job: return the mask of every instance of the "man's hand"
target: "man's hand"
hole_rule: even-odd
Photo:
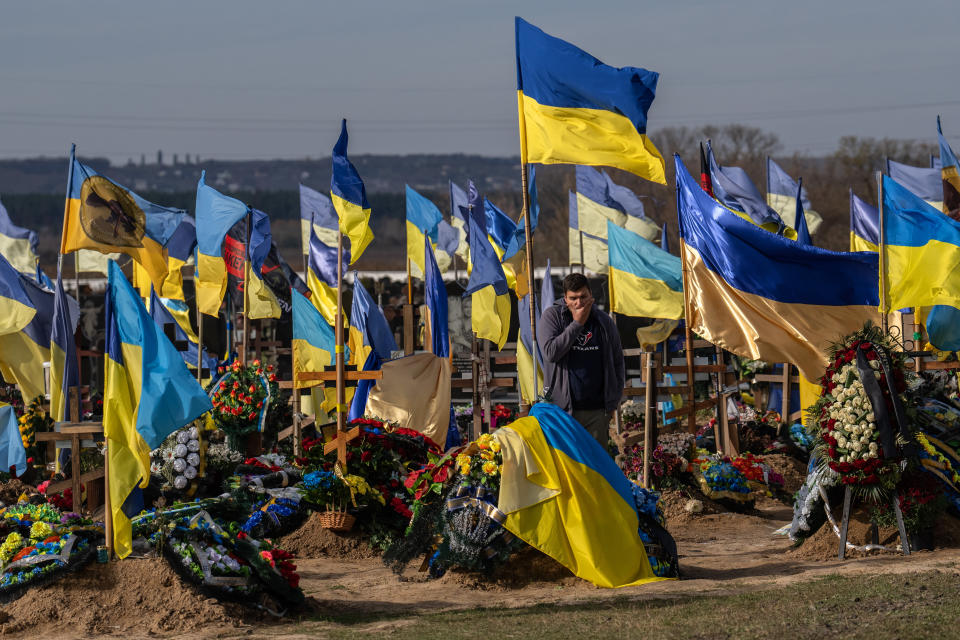
[[[568,307],[570,310],[574,321],[581,325],[585,325],[590,313],[594,300],[590,294],[588,294],[584,297],[582,297],[575,301],[575,302],[572,306],[568,299]]]

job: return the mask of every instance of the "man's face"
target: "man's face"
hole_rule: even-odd
[[[565,292],[565,301],[569,309],[581,309],[588,305],[592,300],[589,288],[584,287],[578,290]]]

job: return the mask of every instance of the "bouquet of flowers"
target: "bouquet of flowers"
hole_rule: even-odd
[[[857,361],[858,352],[868,360],[869,373],[879,385],[884,402],[893,414],[894,402],[904,403],[906,387],[903,365],[904,355],[892,349],[888,338],[875,326],[868,324],[865,328],[849,336],[832,349],[832,361],[821,381],[821,396],[810,412],[815,417],[811,434],[815,439],[815,454],[818,459],[825,461],[829,470],[839,475],[840,482],[868,494],[874,502],[880,502],[882,495],[894,489],[900,477],[899,456],[891,459],[886,456],[878,440],[880,434],[871,400],[863,383]],[[890,371],[881,367],[879,351],[890,361]],[[887,381],[887,371],[893,379]],[[893,392],[898,398],[890,397]]]
[[[732,465],[742,474],[747,481],[749,487],[756,490],[766,490],[783,488],[784,480],[782,475],[772,470],[763,458],[755,456],[751,453],[746,453],[729,460]]]
[[[55,423],[43,407],[42,399],[39,395],[24,409],[18,419],[18,427],[29,464],[35,461],[42,461],[45,457],[46,448],[38,446],[34,435],[39,432],[52,431]]]
[[[151,473],[163,476],[166,486],[181,491],[186,490],[190,483],[197,479],[200,473],[203,450],[200,431],[196,424],[179,430],[168,436],[158,449],[151,452]]]
[[[255,360],[243,367],[238,360],[231,365],[218,367],[219,377],[210,384],[209,391],[214,408],[213,417],[217,426],[227,434],[230,447],[238,451],[243,448],[243,437],[255,431],[263,431],[269,419],[280,410],[282,401],[273,365],[263,366],[260,360]]]
[[[704,495],[711,499],[727,499],[739,502],[747,502],[751,500],[750,494],[751,490],[747,480],[736,466],[728,459],[719,459],[713,455],[693,461],[699,464],[699,482]]]
[[[493,489],[499,489],[500,473],[502,466],[502,457],[500,444],[490,433],[480,435],[475,443],[475,447],[467,447],[463,452],[456,456],[454,463],[459,473],[459,483],[465,486],[481,486]]]

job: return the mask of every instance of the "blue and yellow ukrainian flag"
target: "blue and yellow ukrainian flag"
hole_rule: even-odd
[[[438,228],[443,219],[441,212],[434,203],[417,192],[406,184],[405,198],[406,202],[406,243],[407,257],[416,268],[412,274],[418,277],[424,275],[424,254],[425,238],[429,238],[434,247],[438,241]]]
[[[864,251],[879,252],[879,209],[858,198],[850,188],[850,251]]]
[[[960,163],[942,132],[940,117],[938,116],[937,121],[938,139],[940,151],[942,187],[943,199],[943,212],[955,219],[960,218]]]
[[[334,358],[336,343],[334,329],[320,314],[307,298],[294,289],[291,293],[293,328],[293,337],[292,342],[294,379],[296,388],[304,388],[319,385],[319,380],[301,381],[297,374],[305,372],[322,372],[326,366],[335,364]]]
[[[168,273],[166,244],[186,214],[183,210],[153,204],[76,160],[72,149],[70,175],[60,253],[65,254],[80,249],[90,249],[105,253],[123,253],[128,255],[145,269],[154,285],[159,291]]]
[[[681,260],[663,250],[639,235],[616,225],[608,220],[609,276],[611,311],[629,316],[671,319],[681,319],[684,315],[684,307]]]
[[[169,434],[187,424],[212,408],[210,399],[187,368],[180,355],[151,317],[115,262],[110,263],[105,303],[106,319],[103,424],[109,462],[108,479],[112,510],[114,550],[121,559],[132,551],[132,527],[128,516],[124,511],[124,502],[137,486],[146,487],[150,478],[150,451],[158,447]]]
[[[579,229],[579,206],[577,194],[573,191],[569,191],[568,205],[569,225],[568,233],[569,265],[582,264],[585,269],[601,274],[607,267],[607,244],[605,238],[601,238],[585,232]]]
[[[522,163],[579,164],[616,167],[665,185],[664,159],[646,135],[648,110],[654,99],[659,74],[640,68],[630,67],[616,68],[605,64],[572,44],[551,36],[517,16],[516,29],[517,81]]]
[[[70,416],[70,400],[69,389],[80,385],[79,368],[74,337],[79,313],[71,313],[70,301],[63,287],[61,274],[58,272],[55,288],[51,337],[50,343],[50,414],[53,420],[58,422],[68,420]],[[77,306],[74,301],[75,312]]]
[[[222,194],[212,187],[205,184],[205,170],[199,178],[195,213],[196,217],[197,249],[196,296],[199,311],[207,315],[217,316],[227,288],[227,272],[222,250],[224,239],[231,227],[247,215],[249,207],[240,201]]]
[[[21,320],[24,316],[24,300],[29,306],[30,320],[21,330],[0,335],[0,372],[8,383],[16,383],[26,404],[45,393],[43,363],[50,360],[50,340],[53,329],[55,294],[39,284],[33,279],[16,273],[10,265],[0,256],[0,307],[3,320],[10,326],[10,320],[7,316],[8,311]],[[19,289],[14,289],[17,295],[22,291],[24,295],[14,300],[7,296],[15,294],[8,290],[11,272],[15,281],[19,277]],[[68,299],[71,304],[72,327],[75,327],[80,313],[75,301]]]
[[[943,209],[943,192],[940,167],[921,167],[900,163],[886,158],[886,174],[936,209]]]
[[[329,324],[335,325],[337,309],[337,287],[340,279],[345,274],[347,265],[350,261],[350,249],[345,246],[341,273],[337,274],[337,247],[324,244],[312,230],[308,259],[308,266],[306,275],[307,285],[311,293],[311,302]]]
[[[808,197],[807,191],[775,162],[772,158],[767,156],[767,186],[766,201],[768,206],[776,212],[785,224],[793,229],[797,229],[796,215],[797,207],[797,192],[800,191],[801,195],[800,201],[804,210],[809,233],[815,233],[822,222],[822,216],[813,209]]]
[[[183,286],[182,268],[192,260],[197,243],[197,236],[195,220],[191,215],[185,215],[169,239],[166,245],[167,253],[168,274],[159,292],[159,297],[179,301],[185,301]]]
[[[427,312],[426,322],[431,340],[431,352],[438,357],[446,358],[450,356],[449,328],[448,319],[448,303],[446,290],[440,269],[434,256],[432,249],[425,239],[424,245],[425,265],[424,285],[425,291],[425,304]]]
[[[339,220],[339,229],[350,241],[351,264],[359,258],[374,237],[369,225],[371,208],[366,196],[364,184],[356,169],[347,157],[348,136],[346,122],[343,118],[341,133],[332,153],[331,199]]]
[[[11,334],[21,331],[30,323],[37,312],[25,288],[20,274],[4,256],[0,253],[0,335]]]
[[[349,363],[359,367],[365,363],[371,351],[375,351],[381,361],[390,360],[393,351],[399,350],[394,337],[382,311],[367,291],[358,278],[355,278],[348,336],[348,344],[350,351]]]
[[[885,237],[886,287],[883,312],[907,307],[942,305],[960,307],[960,223],[941,213],[891,178],[883,175],[882,184],[884,233]]]
[[[505,516],[501,524],[520,539],[555,559],[578,576],[598,586],[612,588],[642,584],[663,579],[655,576],[638,533],[640,521],[630,483],[608,454],[589,434],[566,413],[550,403],[537,403],[529,415],[499,429],[495,436],[501,446],[503,466],[498,508]]]
[[[808,380],[818,380],[827,364],[826,348],[838,337],[862,327],[866,320],[878,321],[878,254],[834,252],[802,244],[761,230],[713,200],[690,175],[680,159],[676,156],[678,212],[685,277],[684,287],[692,317],[686,319],[694,332],[727,350],[754,359],[794,363]]]
[[[38,237],[36,232],[17,226],[13,224],[4,205],[0,201],[0,253],[18,272],[29,275],[36,274],[38,258]]]
[[[500,349],[506,343],[510,325],[511,305],[507,280],[497,255],[483,227],[478,220],[482,220],[483,212],[473,211],[470,218],[470,248],[472,269],[464,296],[471,295],[471,323],[472,329],[478,338],[492,340]]]
[[[245,294],[247,298],[247,316],[252,319],[281,318],[281,310],[278,300],[272,291],[263,280],[262,273],[263,266],[270,252],[273,243],[269,216],[263,211],[256,209],[252,209],[251,216],[251,227],[247,249],[247,280],[245,286]]]
[[[308,255],[311,229],[323,243],[329,246],[336,246],[338,242],[338,221],[337,214],[329,197],[324,194],[304,185],[299,184],[302,249],[303,255]]]

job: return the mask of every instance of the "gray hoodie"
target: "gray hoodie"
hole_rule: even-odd
[[[560,408],[568,412],[572,412],[570,384],[566,356],[585,326],[574,321],[564,299],[560,298],[550,307],[544,310],[537,326],[537,339],[544,362],[544,391],[547,397]],[[595,307],[590,311],[601,329],[600,342],[604,365],[604,407],[607,412],[614,412],[619,405],[623,392],[625,380],[624,362],[621,342],[615,323],[609,315]]]

